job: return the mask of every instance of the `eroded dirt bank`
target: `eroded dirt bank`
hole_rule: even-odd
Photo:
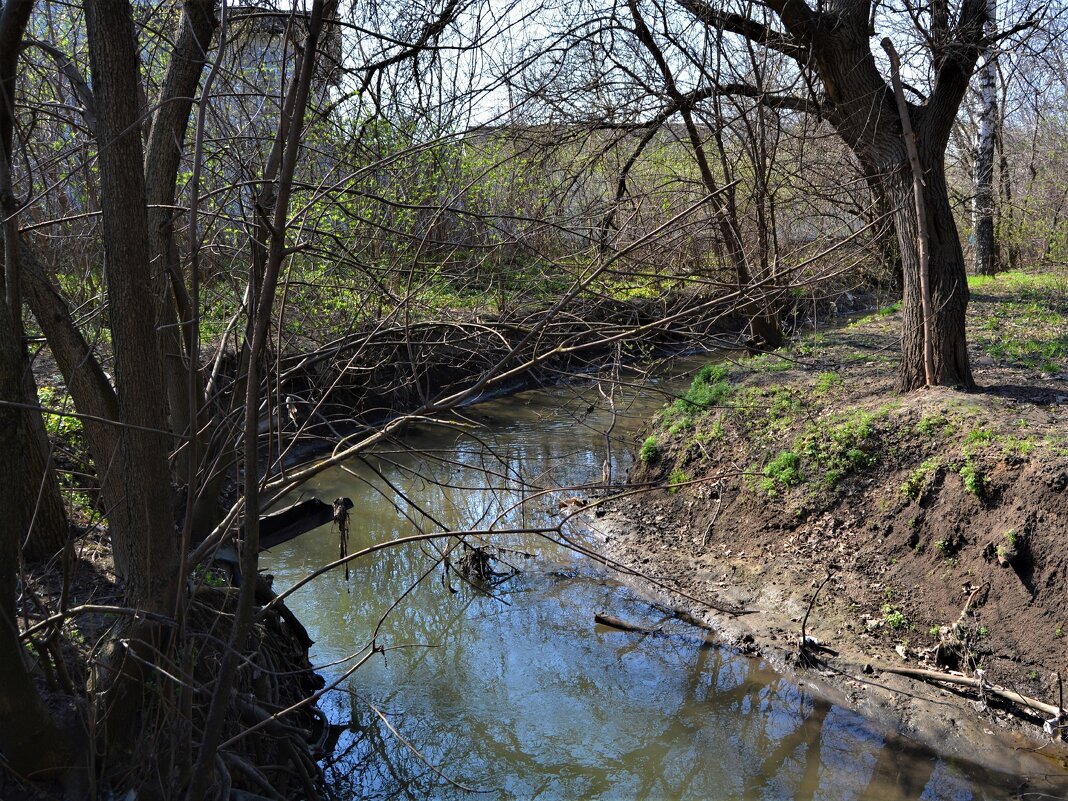
[[[1068,798],[1068,748],[1042,732],[1044,715],[964,688],[927,684],[887,672],[886,668],[923,668],[977,677],[1055,706],[1062,705],[1058,676],[1068,680],[1068,299],[1064,277],[1011,276],[973,288],[970,340],[979,392],[933,389],[902,396],[894,393],[899,315],[891,310],[837,331],[810,336],[784,352],[702,370],[688,394],[661,412],[643,443],[631,479],[660,484],[660,488],[604,502],[599,511],[600,544],[610,555],[692,598],[751,611],[738,617],[703,610],[733,643],[797,672],[797,679],[947,753],[1017,773]],[[807,633],[836,651],[818,653],[820,664],[803,668],[793,659],[809,602],[821,584],[807,621]],[[674,601],[701,612],[700,606],[677,595]]]

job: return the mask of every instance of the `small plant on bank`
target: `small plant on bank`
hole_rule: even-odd
[[[780,488],[785,489],[796,485],[802,482],[804,477],[801,471],[801,458],[795,451],[783,451],[763,468],[764,478],[761,483],[762,489],[770,496],[775,496]]]
[[[946,434],[951,433],[952,429],[951,425],[945,416],[941,414],[934,414],[930,415],[924,415],[920,420],[916,427],[917,433],[928,436],[939,431]]]
[[[685,484],[691,480],[691,476],[684,470],[680,468],[675,468],[670,474],[668,478],[669,492],[673,494],[677,493],[681,485]]]
[[[642,443],[639,453],[639,458],[643,463],[647,463],[656,459],[659,454],[659,448],[657,440],[655,436],[649,436]]]
[[[830,371],[828,372],[822,372],[818,374],[815,385],[815,392],[820,395],[825,394],[834,388],[842,385],[843,381],[841,377],[837,372]]]
[[[965,457],[965,460],[959,471],[961,477],[966,491],[975,496],[981,498],[985,489],[986,479],[982,472],[980,467],[973,462],[970,455]]]
[[[672,435],[693,427],[695,417],[716,406],[723,405],[734,389],[727,380],[728,370],[723,364],[710,364],[701,368],[696,375],[687,393],[660,413],[660,421]]]
[[[901,487],[902,493],[907,497],[914,500],[919,498],[927,484],[930,476],[940,466],[940,460],[937,458],[931,458],[924,461],[921,465],[910,472]]]
[[[905,614],[898,608],[888,603],[882,605],[883,622],[891,628],[896,630],[908,628],[909,622]]]

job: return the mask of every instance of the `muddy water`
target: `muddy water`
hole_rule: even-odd
[[[702,644],[691,628],[671,620],[616,581],[603,567],[536,533],[470,539],[499,548],[496,571],[520,570],[486,594],[440,566],[442,552],[456,540],[433,540],[382,551],[356,562],[347,581],[342,571],[326,575],[296,593],[289,603],[316,641],[312,656],[328,682],[342,676],[376,644],[380,649],[324,699],[331,721],[345,725],[327,775],[338,798],[647,799],[1004,799],[1015,782],[986,774],[975,765],[952,763],[870,725],[855,713],[820,700],[758,661]],[[354,501],[350,551],[423,531],[535,527],[560,523],[560,503],[584,492],[572,486],[601,480],[606,458],[615,476],[625,472],[635,431],[663,401],[665,385],[638,393],[618,391],[611,402],[589,384],[531,392],[477,405],[451,423],[412,432],[395,446],[321,477],[304,490],[326,500],[345,494]],[[280,590],[338,555],[337,533],[325,527],[265,554],[264,565]],[[597,626],[595,611],[666,629],[665,636],[644,637]],[[584,531],[568,526],[566,535],[582,541]]]

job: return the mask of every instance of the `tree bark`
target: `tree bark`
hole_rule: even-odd
[[[977,275],[993,275],[997,271],[994,220],[995,211],[993,181],[997,116],[996,67],[993,45],[987,45],[983,53],[983,64],[979,71],[980,110],[975,153],[973,216],[973,268]],[[994,34],[996,15],[996,0],[987,0],[987,34]]]
[[[26,664],[24,651],[18,635],[15,604],[20,542],[28,527],[32,509],[26,499],[18,498],[14,503],[6,504],[0,519],[0,722],[0,760],[22,775],[37,778],[71,763],[70,742],[40,698]],[[15,407],[0,405],[0,487],[10,489],[22,486],[23,458],[28,420],[32,412]],[[22,402],[23,383],[20,374],[22,359],[8,307],[0,302],[0,400]]]
[[[85,0],[85,13],[97,114],[106,279],[108,291],[120,421],[162,432],[158,435],[122,428],[118,437],[124,468],[125,493],[116,512],[129,522],[122,536],[113,536],[113,547],[127,568],[126,594],[132,604],[167,615],[174,610],[179,565],[173,518],[173,502],[168,461],[170,442],[157,340],[158,302],[149,241],[138,94],[138,61],[129,4],[124,0]]]
[[[929,289],[932,309],[930,328],[933,361],[931,384],[969,389],[975,388],[967,353],[965,330],[965,314],[969,296],[964,257],[950,203],[941,154],[926,153],[921,149],[921,161],[925,166],[926,184],[924,194],[927,216]],[[913,194],[913,177],[908,165],[904,164],[890,177],[891,195],[895,208],[895,223],[903,264],[902,362],[899,377],[899,389],[905,393],[927,385],[924,365],[924,320],[921,296],[919,252],[916,243],[919,233]]]
[[[31,405],[37,403],[37,393],[26,351],[22,317],[23,310],[18,241],[18,218],[20,207],[13,184],[14,116],[19,51],[32,7],[32,0],[9,0],[0,11],[0,220],[0,234],[3,246],[0,250],[5,302],[8,310],[8,329],[4,335],[10,337],[17,357],[17,365],[10,366],[19,382],[21,393],[8,399]],[[16,502],[29,506],[33,513],[26,519],[24,556],[32,560],[46,560],[62,549],[67,537],[67,520],[50,456],[50,447],[41,415],[28,413],[20,416],[17,435],[21,443],[18,460],[22,465],[13,483],[5,486],[18,495]]]

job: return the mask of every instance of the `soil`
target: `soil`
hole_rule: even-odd
[[[635,484],[651,483],[658,488],[605,501],[598,510],[599,547],[635,571],[675,589],[671,600],[706,618],[742,650],[769,658],[802,682],[948,754],[980,760],[992,768],[1045,780],[1068,797],[1068,748],[1043,732],[1043,715],[956,688],[925,683],[886,672],[887,666],[959,671],[1061,707],[1060,677],[1068,679],[1068,296],[1064,277],[1009,276],[973,291],[969,337],[977,391],[936,388],[899,396],[895,390],[900,313],[887,313],[800,340],[781,352],[731,364],[719,395],[691,391],[690,398],[715,397],[711,409],[682,402],[662,412],[630,477]],[[818,662],[797,664],[798,643],[806,616],[805,632],[837,653],[815,652]],[[712,606],[747,610],[738,616],[716,612]]]

